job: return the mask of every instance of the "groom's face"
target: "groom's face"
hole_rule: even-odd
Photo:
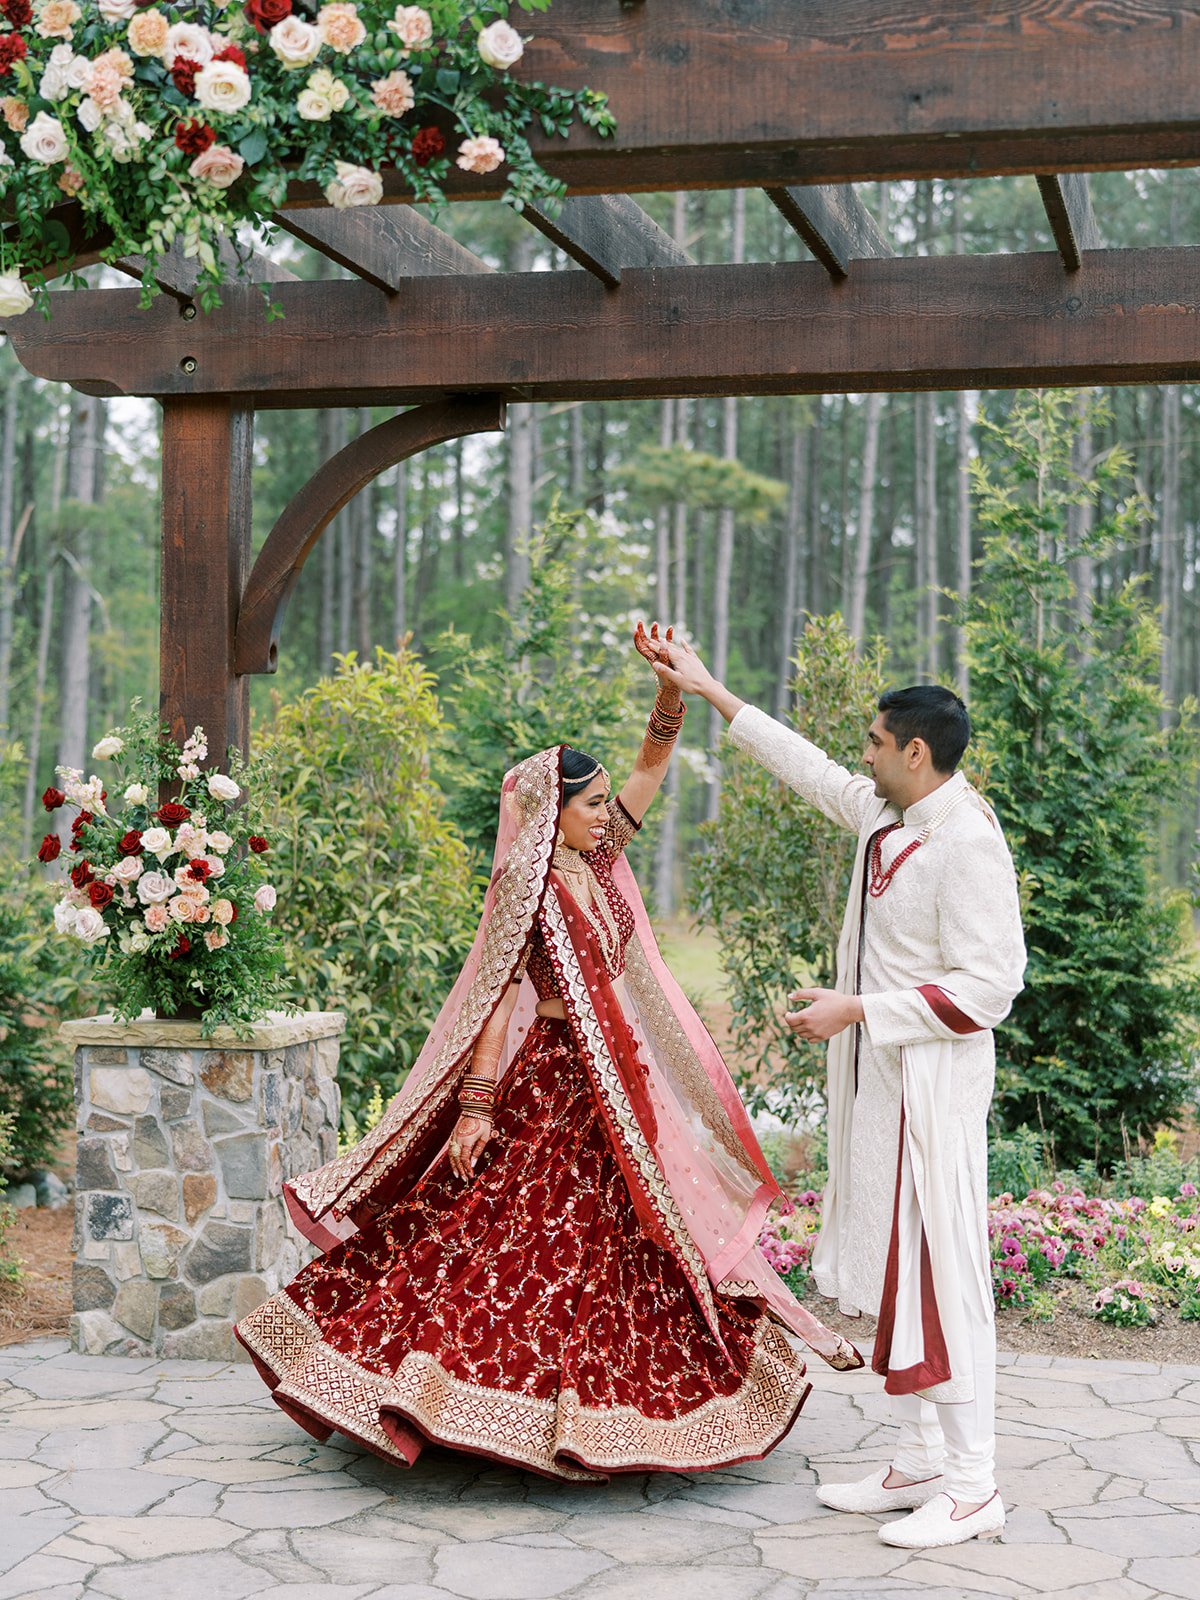
[[[907,768],[903,752],[898,749],[894,737],[887,728],[882,712],[873,721],[867,733],[863,758],[864,764],[874,780],[876,797],[901,804],[901,798],[897,790],[903,787]]]

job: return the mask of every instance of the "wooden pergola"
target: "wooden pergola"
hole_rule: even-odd
[[[310,550],[335,513],[380,471],[441,441],[502,427],[505,401],[1179,382],[1200,377],[1200,248],[1103,249],[1084,172],[1200,164],[1200,12],[1174,0],[874,0],[555,0],[518,70],[539,81],[606,90],[618,122],[614,141],[580,130],[534,148],[571,194],[558,217],[524,214],[583,271],[500,274],[426,220],[394,179],[381,208],[333,212],[313,185],[294,184],[278,223],[351,273],[351,278],[307,283],[259,258],[284,317],[268,323],[260,289],[231,281],[218,312],[197,316],[187,263],[165,262],[159,299],[144,312],[135,288],[57,294],[49,323],[30,312],[5,329],[26,369],[91,394],[151,396],[163,405],[162,713],[178,731],[202,722],[214,751],[247,742],[248,675],[274,671],[285,601]],[[1055,249],[1037,255],[901,257],[882,236],[851,185],[865,180],[986,177],[1036,173]],[[369,404],[409,407],[321,465],[283,513],[250,569],[250,481],[254,409]],[[630,197],[642,191],[761,187],[808,247],[813,261],[699,267]],[[94,259],[105,241],[87,235],[78,207],[63,206],[80,264]],[[498,180],[455,174],[453,200],[497,200]]]

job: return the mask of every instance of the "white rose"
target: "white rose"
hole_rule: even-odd
[[[381,175],[367,168],[342,161],[335,161],[336,178],[325,188],[325,197],[335,209],[345,209],[349,207],[379,204],[382,198],[383,188]]]
[[[147,933],[143,929],[134,928],[128,936],[128,948],[131,953],[140,954],[149,949],[151,941]]]
[[[78,912],[75,921],[73,931],[76,937],[86,944],[91,944],[109,936],[110,931],[99,911],[91,907],[86,907]]]
[[[22,314],[32,306],[33,298],[20,276],[19,271],[9,274],[0,274],[0,315],[6,318]]]
[[[73,55],[66,65],[65,77],[68,89],[75,90],[82,90],[87,84],[91,75],[93,64],[89,58],[83,55]],[[69,46],[58,47],[69,51]]]
[[[169,878],[158,872],[145,872],[138,881],[137,890],[138,898],[145,904],[149,905],[163,903],[174,893],[175,887]]]
[[[78,914],[78,908],[65,899],[55,905],[53,913],[56,931],[61,934],[73,933]]]
[[[317,27],[293,15],[289,16],[269,30],[268,38],[271,48],[285,69],[294,70],[307,66],[315,59],[321,47],[321,39]]]
[[[263,884],[257,890],[254,897],[254,903],[255,909],[262,913],[269,912],[275,908],[277,900],[276,890],[271,884]]]
[[[233,849],[233,841],[227,833],[220,831],[207,834],[208,843],[221,857],[227,854]]]
[[[65,160],[70,150],[61,121],[42,111],[33,118],[20,138],[20,147],[28,158],[45,166]]]
[[[98,9],[102,19],[111,24],[128,20],[133,14],[136,9],[136,0],[98,0]]]
[[[209,774],[207,785],[210,794],[216,799],[228,802],[236,800],[241,794],[240,788],[236,782],[224,774],[218,773]]]
[[[124,748],[124,741],[116,735],[109,735],[98,741],[92,751],[92,759],[99,760],[111,759],[122,752]]]
[[[144,849],[157,857],[160,861],[173,851],[174,847],[171,836],[168,830],[162,827],[155,827],[144,831],[142,835],[142,842]]]
[[[506,70],[520,60],[523,54],[524,44],[519,34],[505,21],[498,19],[480,32],[477,42],[478,51],[485,63],[495,69]]]
[[[112,870],[111,876],[120,884],[127,885],[137,880],[143,873],[143,864],[140,858],[136,856],[126,856],[116,863]]]
[[[68,80],[68,70],[76,59],[75,54],[70,44],[63,43],[54,47],[51,51],[39,85],[39,92],[44,99],[57,102],[66,96],[71,86]]]
[[[208,63],[195,77],[195,95],[200,107],[210,111],[233,112],[245,106],[251,98],[251,85],[247,72],[238,63],[221,61]]]
[[[214,46],[207,29],[193,23],[179,22],[169,27],[162,55],[168,69],[172,68],[178,58],[195,61],[203,66],[211,61],[214,53]]]
[[[297,113],[301,119],[316,122],[324,122],[329,120],[333,112],[333,106],[329,99],[310,89],[305,89],[299,95],[297,101]]]
[[[102,114],[95,102],[86,98],[79,107],[76,114],[78,122],[89,133],[94,133],[99,127],[103,119]]]
[[[148,799],[148,789],[146,785],[136,782],[131,784],[124,790],[123,797],[128,804],[139,806],[144,806]]]

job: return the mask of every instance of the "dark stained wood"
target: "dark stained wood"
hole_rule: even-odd
[[[282,284],[274,292],[286,315],[267,325],[259,291],[231,285],[221,310],[185,325],[170,306],[139,312],[135,290],[81,291],[65,296],[51,323],[29,315],[12,321],[9,334],[21,362],[39,377],[87,384],[108,394],[232,393],[264,407],[421,402],[451,393],[488,391],[506,398],[558,399],[1189,382],[1200,378],[1200,248],[1091,252],[1086,271],[1067,280],[1058,254],[864,259],[841,284],[812,262],[627,271],[616,294],[581,272],[543,273],[418,280],[390,300],[358,281]]]
[[[224,767],[226,749],[248,749],[248,684],[234,673],[234,641],[239,601],[249,569],[253,416],[252,408],[224,397],[171,398],[164,403],[162,435],[162,541],[160,651],[160,713],[177,738],[188,734],[197,723],[205,728],[211,760]]]
[[[849,185],[769,188],[766,194],[817,259],[835,279],[847,278],[851,260],[887,256],[893,253],[868,210]]]
[[[222,239],[218,248],[218,257],[225,276],[231,281],[262,283],[296,281],[296,275],[283,265],[272,261],[258,252],[251,252],[241,261],[232,243],[227,239]],[[154,279],[161,290],[183,304],[193,300],[201,268],[196,258],[187,258],[178,242],[160,259]],[[115,263],[117,269],[140,280],[144,269],[144,258],[137,256],[123,257]]]
[[[446,440],[504,428],[504,404],[496,396],[480,395],[441,400],[400,414],[360,435],[323,465],[293,497],[269,533],[244,590],[236,628],[235,669],[240,674],[270,673],[276,671],[279,639],[287,602],[305,561],[320,536],[341,508],[384,469]]]
[[[1103,249],[1103,240],[1093,211],[1087,177],[1082,173],[1038,175],[1037,181],[1048,220],[1065,269],[1069,273],[1077,272],[1082,265],[1082,252]]]
[[[556,217],[528,204],[522,214],[554,244],[608,287],[618,286],[623,269],[690,265],[691,257],[634,201],[625,194],[567,198]]]
[[[383,209],[374,207],[339,210],[328,208],[284,209],[275,218],[281,227],[366,281],[386,291],[397,292],[410,278],[491,272],[489,265],[410,207],[396,206]]]

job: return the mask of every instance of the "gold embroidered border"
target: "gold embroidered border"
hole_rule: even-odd
[[[555,960],[564,999],[586,1039],[588,1051],[599,1075],[599,1088],[613,1116],[615,1126],[638,1175],[677,1250],[694,1289],[715,1331],[719,1324],[705,1264],[664,1175],[656,1155],[645,1138],[618,1075],[594,1009],[556,897],[550,893],[543,903],[542,922],[547,944]]]
[[[335,1216],[344,1216],[395,1168],[421,1139],[456,1087],[457,1069],[498,1002],[527,943],[546,884],[558,821],[559,753],[556,746],[527,759],[514,768],[513,802],[524,817],[493,890],[493,901],[478,969],[451,1032],[428,1070],[426,1081],[415,1093],[393,1099],[379,1124],[356,1146],[323,1167],[293,1180],[293,1190],[311,1216],[319,1217],[333,1206]]]
[[[595,1481],[603,1471],[630,1468],[683,1470],[717,1466],[768,1452],[785,1432],[810,1389],[803,1366],[780,1331],[763,1319],[744,1381],[731,1396],[717,1396],[676,1419],[651,1419],[632,1407],[585,1407],[574,1389],[563,1390],[555,1400],[518,1395],[457,1379],[426,1352],[408,1352],[393,1379],[376,1374],[322,1343],[318,1325],[285,1294],[277,1294],[238,1325],[247,1345],[281,1378],[277,1392],[332,1425],[361,1436],[401,1462],[404,1458],[379,1423],[380,1407],[393,1406],[432,1439],[517,1462],[568,1481]],[[568,1465],[559,1459],[564,1452],[588,1462],[594,1472]]]

